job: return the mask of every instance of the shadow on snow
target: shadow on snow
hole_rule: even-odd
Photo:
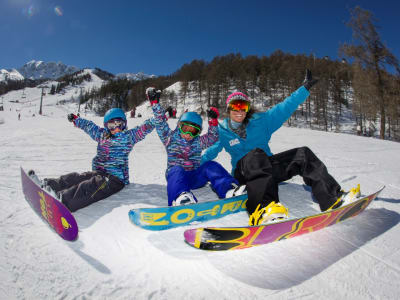
[[[283,290],[300,284],[310,279],[380,235],[389,230],[400,222],[400,215],[396,212],[381,208],[368,208],[364,212],[357,216],[341,223],[301,237],[243,250],[220,252],[214,252],[198,250],[185,245],[183,235],[184,229],[207,226],[246,226],[248,218],[247,214],[243,212],[205,223],[173,229],[166,232],[156,232],[149,235],[149,241],[160,250],[172,256],[186,259],[207,261],[210,265],[226,275],[250,285],[271,290]],[[318,204],[314,203],[312,197],[307,188],[302,185],[291,183],[287,183],[280,187],[280,201],[288,207],[291,217],[298,217],[319,212]],[[378,198],[374,201],[395,201],[395,199],[382,199]]]

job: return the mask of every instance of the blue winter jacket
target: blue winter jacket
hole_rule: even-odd
[[[189,141],[187,141],[182,137],[178,127],[173,130],[170,129],[163,108],[158,104],[154,104],[152,107],[154,113],[156,130],[162,142],[166,148],[168,158],[167,159],[167,165],[166,176],[171,168],[175,166],[182,166],[187,171],[191,171],[197,169],[200,165],[202,151],[215,143],[218,139],[218,126],[209,126],[208,131],[206,134],[196,137]]]
[[[94,140],[98,143],[97,150],[97,154],[92,161],[92,169],[102,171],[117,177],[125,184],[129,184],[129,169],[128,164],[129,154],[136,143],[144,139],[146,135],[150,133],[155,127],[152,119],[147,120],[141,125],[129,130],[125,130],[121,132],[111,135],[108,129],[97,126],[94,122],[82,118],[78,118],[74,121],[75,126],[83,130]]]
[[[263,149],[270,157],[272,154],[268,144],[273,133],[282,126],[285,121],[292,115],[300,104],[304,102],[309,95],[309,91],[303,86],[302,86],[282,102],[274,106],[265,112],[255,113],[249,121],[246,127],[246,139],[243,139],[231,130],[228,125],[229,119],[225,119],[222,123],[219,124],[219,141],[205,151],[202,157],[202,163],[216,158],[219,152],[225,149],[231,156],[232,173],[233,175],[238,161],[253,149],[258,148]]]

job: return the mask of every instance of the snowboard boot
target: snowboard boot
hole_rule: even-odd
[[[249,226],[253,226],[264,225],[281,221],[288,219],[288,210],[285,206],[278,202],[273,201],[265,207],[260,208],[260,203],[254,212],[250,215],[249,222]]]
[[[341,207],[340,206],[348,204],[356,200],[357,200],[357,198],[361,197],[360,184],[358,184],[357,187],[353,188],[351,188],[349,192],[340,191],[342,193],[334,204],[329,208],[326,211],[331,210]]]
[[[246,185],[244,185],[238,186],[237,184],[233,183],[232,184],[232,189],[228,190],[226,193],[226,194],[225,198],[229,198],[245,194],[246,192],[247,194]]]
[[[34,170],[30,170],[29,169],[28,174],[32,179],[35,183],[37,183],[40,187],[46,191],[52,196],[57,199],[61,200],[59,196],[55,191],[48,183],[46,178],[42,180],[41,181],[37,175],[36,175]]]
[[[47,178],[43,179],[43,189],[45,190],[51,195],[57,199],[60,199],[59,195],[56,192],[51,186],[49,183]]]
[[[172,202],[172,206],[178,206],[192,204],[197,202],[196,198],[194,196],[191,192],[184,192],[180,194],[181,195],[177,197],[177,199]]]
[[[43,188],[43,183],[35,173],[35,171],[33,170],[29,170],[28,172],[28,176],[32,178],[33,181],[41,187]]]

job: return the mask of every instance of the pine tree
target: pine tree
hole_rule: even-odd
[[[400,75],[400,67],[397,59],[383,43],[377,31],[374,19],[372,13],[357,6],[355,9],[351,10],[351,18],[347,25],[353,30],[353,37],[356,43],[352,45],[349,44],[345,44],[341,47],[341,51],[350,58],[354,58],[371,76],[371,83],[376,90],[372,96],[377,99],[377,104],[380,116],[380,138],[384,139],[385,135],[387,107],[384,95],[384,91],[387,85],[384,79],[384,72],[387,66],[391,66],[395,68]]]

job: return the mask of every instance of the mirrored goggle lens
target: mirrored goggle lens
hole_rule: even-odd
[[[125,126],[125,121],[121,119],[113,119],[108,122],[107,123],[107,128],[111,130],[118,128],[123,129]]]
[[[180,130],[181,133],[184,134],[190,134],[190,136],[195,137],[199,135],[201,131],[202,130],[198,127],[191,124],[185,123],[181,123]]]
[[[234,100],[236,101],[231,101],[229,104],[229,108],[230,110],[239,111],[244,110],[242,111],[248,112],[250,108],[250,103],[246,101],[240,100]]]

